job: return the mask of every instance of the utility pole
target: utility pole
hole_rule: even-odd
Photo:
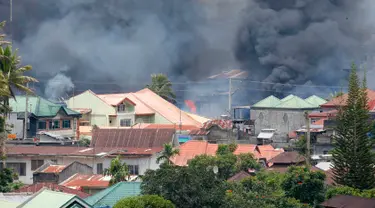
[[[13,23],[13,17],[12,19],[13,13],[13,7],[12,0],[10,0],[10,30],[11,36],[10,34],[11,38],[11,42],[13,45],[13,25],[12,21]]]
[[[228,111],[231,115],[232,100],[232,78],[229,78],[229,85],[228,100]]]
[[[311,153],[310,148],[311,150],[310,145],[310,123],[311,119],[309,118],[309,114],[306,110],[305,114],[306,126],[307,130],[306,128],[306,145],[307,149],[306,158],[307,165],[310,166],[310,158],[311,160],[310,151]]]
[[[24,136],[23,138],[24,140],[27,139],[27,130],[28,114],[28,93],[26,92],[25,96],[26,100],[25,98],[26,102],[25,106],[24,125]],[[29,88],[29,84],[27,82],[26,87]]]

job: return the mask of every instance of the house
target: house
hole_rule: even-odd
[[[255,120],[255,134],[258,135],[262,129],[276,129],[280,140],[287,138],[289,133],[293,130],[299,129],[306,124],[305,111],[312,111],[318,109],[320,105],[326,102],[325,100],[316,96],[311,96],[305,99],[303,99],[295,95],[290,95],[282,99],[277,98],[274,96],[270,96],[252,105],[251,117]]]
[[[366,198],[355,196],[343,195],[339,195],[331,198],[322,203],[321,206],[322,206],[326,208],[370,208],[375,208],[375,199],[371,198]]]
[[[192,140],[183,144],[179,147],[180,153],[179,155],[174,156],[171,160],[172,163],[179,166],[184,166],[188,165],[188,161],[199,155],[207,155],[212,156],[216,155],[216,152],[218,148],[218,144],[215,144],[209,143],[206,141]],[[234,152],[235,155],[238,155],[242,153],[252,153],[256,159],[264,159],[268,156],[266,155],[261,155],[260,151],[257,145],[251,144],[239,144],[238,143],[237,148]],[[280,154],[282,151],[275,149],[274,150],[274,155]],[[268,150],[271,151],[271,145]]]
[[[93,208],[108,207],[113,207],[119,200],[124,198],[129,197],[140,195],[141,190],[140,189],[140,182],[120,182],[116,184],[89,197],[85,199],[87,203],[91,205]]]
[[[71,177],[64,181],[59,184],[66,187],[67,187],[71,189],[79,190],[89,194],[94,194],[98,192],[107,188],[111,179],[111,176],[107,176],[100,174],[84,174],[76,173]]]
[[[55,208],[63,208],[67,207],[82,208],[91,208],[91,206],[84,201],[84,200],[79,197],[75,195],[66,193],[53,191],[46,189],[41,189],[41,190],[28,199],[24,202],[17,206],[17,208],[38,208],[42,207]]]
[[[243,171],[241,171],[239,172],[233,176],[228,179],[227,181],[232,182],[237,182],[241,181],[246,178],[250,177],[251,175],[250,173]]]
[[[189,134],[194,140],[206,140],[210,143],[229,143],[234,141],[237,139],[236,132],[233,131],[233,124],[231,120],[219,119],[214,119],[204,123],[201,129],[199,129],[191,130]]]
[[[112,159],[119,155],[121,158],[122,162],[126,162],[129,166],[131,175],[143,175],[147,169],[156,169],[160,166],[156,162],[157,154],[163,150],[163,144],[173,142],[175,131],[174,129],[128,129],[121,128],[117,129],[94,129],[90,147],[66,146],[47,146],[49,147],[30,145],[7,145],[6,148],[7,153],[6,166],[13,169],[19,176],[19,180],[26,184],[33,184],[33,172],[43,164],[51,162],[62,165],[68,165],[76,161],[89,166],[93,168],[93,172],[97,174],[102,174],[104,170],[109,167]],[[0,163],[0,168],[2,167],[2,163]]]
[[[192,117],[195,117],[181,110],[171,103],[156,94],[147,88],[144,89],[133,93],[109,94],[96,94],[89,90],[70,98],[67,102],[68,107],[79,110],[82,109],[90,110],[85,117],[85,124],[107,127],[130,127],[136,124],[143,123],[170,124],[175,125],[177,130],[181,126],[187,125],[199,128],[203,124]]]
[[[29,193],[34,194],[38,192],[42,189],[44,188],[49,190],[54,191],[66,193],[76,195],[83,199],[91,195],[75,189],[73,189],[54,183],[35,183],[33,184],[24,186],[19,189],[12,191],[15,193]]]
[[[56,183],[58,184],[64,181],[72,176],[77,173],[88,174],[92,174],[93,172],[93,168],[88,165],[75,161],[68,165],[57,165],[49,163],[47,163],[43,165],[34,171],[33,176],[33,183]]]
[[[28,96],[28,108],[27,106],[28,115],[27,138],[31,138],[36,137],[38,133],[45,135],[48,137],[57,137],[59,136],[73,138],[78,138],[77,131],[77,122],[81,115],[80,113],[61,105],[53,103],[41,97],[35,96]],[[14,126],[11,131],[11,134],[15,134],[17,138],[24,138],[24,125],[26,100],[26,96],[14,96],[16,97],[9,100],[9,104],[12,109],[12,111],[7,123]]]
[[[295,165],[296,166],[305,165],[305,158],[298,153],[298,152],[293,151],[291,152],[284,152],[274,157],[268,161],[268,166],[267,170],[269,171],[286,172],[289,166]]]

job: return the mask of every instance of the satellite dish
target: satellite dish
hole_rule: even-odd
[[[218,172],[218,167],[216,166],[213,167],[213,171],[216,175]]]

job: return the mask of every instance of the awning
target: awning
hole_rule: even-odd
[[[259,139],[271,139],[274,135],[274,133],[268,132],[262,132],[256,137]]]

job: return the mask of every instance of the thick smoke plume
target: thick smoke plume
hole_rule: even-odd
[[[342,81],[347,74],[343,69],[348,68],[352,61],[365,65],[372,77],[372,59],[375,46],[375,1],[371,0],[218,0],[214,1],[198,0],[179,1],[171,0],[138,1],[128,0],[56,0],[52,1],[38,0],[13,1],[14,10],[12,36],[23,57],[24,62],[34,66],[34,75],[46,84],[48,80],[59,83],[52,78],[61,73],[71,78],[76,87],[77,92],[90,88],[98,92],[112,92],[116,90],[134,90],[143,87],[149,80],[149,74],[161,72],[167,74],[176,82],[204,80],[207,76],[227,69],[240,68],[250,72],[250,80],[262,82],[257,87],[260,93],[287,92],[330,92],[330,88],[303,87],[299,85],[343,85]],[[9,0],[0,0],[0,19],[9,20]],[[186,84],[181,91],[196,93]],[[69,70],[61,71],[65,67]]]

